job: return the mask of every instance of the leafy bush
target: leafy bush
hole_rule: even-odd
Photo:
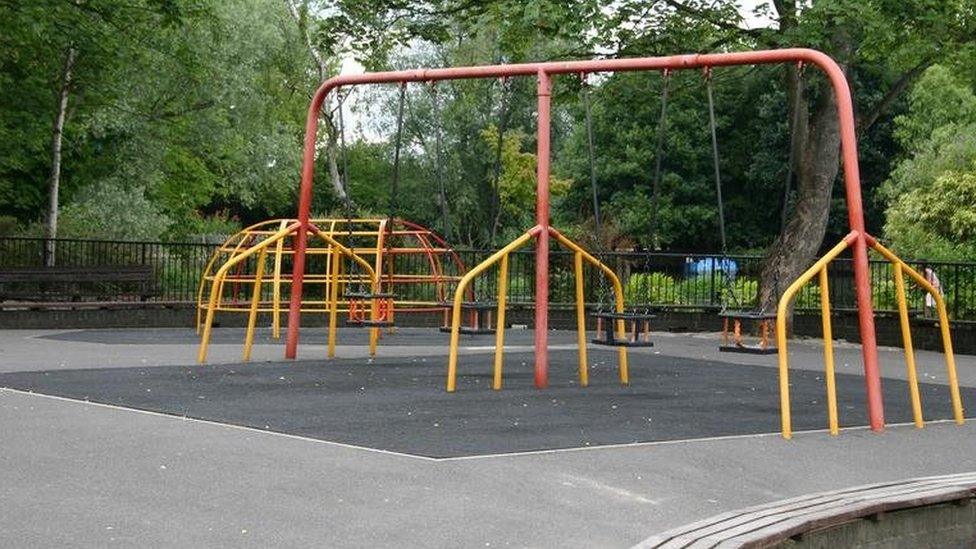
[[[716,274],[715,285],[713,283],[711,275],[700,275],[686,278],[682,280],[678,283],[679,291],[679,303],[683,305],[699,305],[708,306],[713,305],[720,289],[720,276]]]
[[[738,277],[730,283],[723,280],[715,282],[723,285],[717,290],[721,292],[721,302],[724,307],[751,309],[756,302],[756,297],[758,293],[759,282],[754,279],[746,277]]]
[[[821,289],[819,284],[816,279],[803,287],[798,293],[795,300],[794,305],[796,309],[819,309],[821,305]]]
[[[895,250],[904,256],[931,259],[976,259],[976,184],[976,161],[968,172],[949,172],[940,176],[930,185],[914,189],[901,195],[888,209],[885,231]]]
[[[60,209],[58,236],[68,238],[86,238],[116,240],[158,240],[165,231],[172,225],[172,221],[164,214],[160,208],[149,200],[141,187],[128,188],[114,181],[107,181],[86,189],[77,200]],[[42,225],[38,224],[34,231],[39,235],[43,234]]]
[[[877,310],[888,311],[897,310],[897,301],[893,271],[891,265],[886,265],[883,270],[883,275],[873,280],[871,284],[873,307]],[[906,289],[909,285],[906,280]]]
[[[679,296],[674,278],[666,274],[658,272],[632,274],[627,281],[625,288],[625,295],[629,303],[652,304],[674,304],[679,302]]]

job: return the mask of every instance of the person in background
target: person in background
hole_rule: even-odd
[[[941,287],[941,283],[937,275],[933,269],[929,267],[925,267],[924,272],[924,277],[938,292],[940,296],[944,295]],[[926,291],[925,298],[923,315],[929,318],[934,316],[933,311],[936,305],[935,297]]]

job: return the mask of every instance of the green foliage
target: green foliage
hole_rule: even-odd
[[[756,301],[756,297],[758,293],[759,284],[758,280],[742,276],[738,276],[737,278],[729,283],[725,283],[725,289],[722,296],[722,302],[723,306],[730,308],[752,309]]]
[[[882,189],[882,197],[887,203],[885,233],[896,252],[906,257],[949,260],[976,259],[976,216],[972,213],[976,205],[976,94],[971,84],[945,66],[934,66],[927,70],[909,95],[909,112],[895,119],[896,135],[906,148],[915,155],[903,160],[895,167]]]
[[[821,300],[822,292],[819,284],[815,281],[805,285],[797,294],[794,303],[795,309],[819,310],[821,306]]]
[[[664,273],[656,272],[649,273],[634,273],[628,278],[625,288],[625,295],[629,303],[654,304],[676,304],[679,300],[678,287],[673,277]]]
[[[917,188],[901,195],[887,211],[888,219],[884,231],[891,241],[893,248],[906,257],[933,259],[976,259],[976,163],[970,172],[949,172],[938,177],[931,186]]]
[[[719,293],[713,294],[713,289],[716,293],[721,291],[721,285],[717,283],[713,285],[711,275],[698,275],[687,277],[678,282],[678,303],[684,305],[712,305],[722,297]]]
[[[502,214],[511,221],[521,222],[512,224],[522,229],[530,224],[530,220],[534,217],[536,192],[536,154],[521,151],[527,135],[517,130],[505,131],[501,146],[501,167],[498,179],[498,190]],[[496,158],[498,154],[498,128],[493,124],[482,130],[482,137],[488,147],[489,153]],[[549,185],[551,196],[556,197],[564,195],[573,183],[568,180],[551,176]]]
[[[59,224],[59,235],[69,238],[84,238],[118,240],[159,240],[163,233],[172,226],[173,222],[157,205],[150,201],[141,187],[127,188],[118,183],[106,182],[97,186],[88,188],[71,204],[62,209]]]
[[[963,125],[976,123],[976,95],[971,88],[949,68],[941,65],[935,65],[927,69],[908,95],[909,112],[894,119],[896,128],[895,136],[909,151],[916,151],[927,143],[935,130],[951,124]]]
[[[907,158],[896,165],[889,178],[881,189],[881,196],[888,203],[894,202],[900,196],[914,190],[931,186],[937,178],[948,172],[964,171],[970,168],[976,160],[976,123],[965,125],[951,123],[936,129],[928,139],[920,145],[914,156]]]
[[[888,311],[897,310],[897,298],[894,279],[893,270],[890,265],[885,265],[882,276],[877,276],[871,281],[872,297],[872,303],[875,310]]]

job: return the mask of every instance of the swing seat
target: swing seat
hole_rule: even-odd
[[[469,325],[462,324],[459,328],[459,333],[466,335],[482,335],[495,334],[496,330],[492,323],[492,311],[496,310],[498,306],[496,302],[467,301],[461,303],[461,307],[462,311],[471,311],[474,316],[474,323]],[[450,333],[452,329],[450,325],[446,323],[438,329],[444,333]],[[453,308],[453,303],[449,302],[440,302],[447,309]]]
[[[345,326],[373,328],[390,327],[396,326],[394,321],[389,318],[392,307],[392,299],[395,297],[393,293],[385,292],[345,292],[342,296],[350,301],[350,307],[349,316],[345,322]],[[366,318],[370,313],[367,308],[356,305],[359,301],[366,301],[364,300],[376,301],[380,301],[379,318],[375,319]]]
[[[766,355],[779,353],[777,347],[770,344],[770,333],[774,328],[774,324],[777,314],[760,311],[733,310],[720,312],[719,316],[723,318],[722,342],[719,347],[719,352],[729,352],[751,354]],[[756,345],[744,342],[742,334],[742,322],[752,322],[757,324],[759,329],[759,341]],[[730,322],[733,327],[730,331]]]
[[[654,343],[650,339],[650,322],[657,315],[648,313],[626,312],[619,313],[615,312],[597,312],[589,315],[597,320],[597,337],[590,341],[594,344],[615,347],[653,347]],[[618,338],[614,324],[619,320],[624,321],[627,329],[623,338]],[[610,329],[604,329],[605,322],[610,325]]]

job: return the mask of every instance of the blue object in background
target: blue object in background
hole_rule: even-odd
[[[685,261],[685,265],[684,272],[685,276],[708,275],[715,271],[721,271],[730,279],[735,279],[738,269],[737,262],[729,258],[711,257],[706,257],[701,259],[695,260],[689,257]]]

